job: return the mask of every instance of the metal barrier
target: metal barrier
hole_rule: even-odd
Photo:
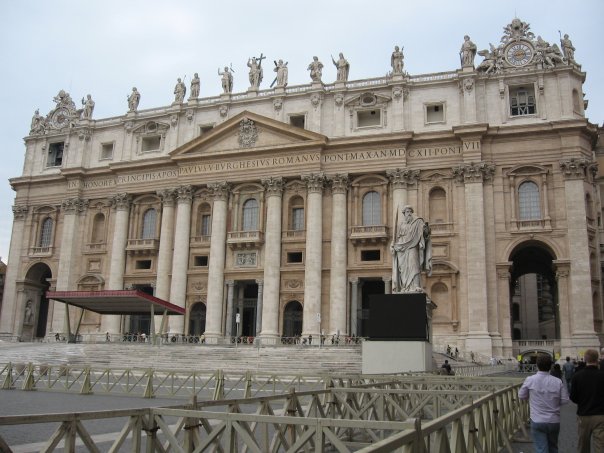
[[[528,419],[528,404],[516,398],[521,381],[517,379],[449,379],[445,377],[406,377],[367,383],[354,387],[338,387],[338,381],[330,381],[328,389],[297,392],[293,389],[284,394],[262,397],[194,402],[190,405],[148,409],[107,411],[90,413],[0,417],[0,426],[55,422],[58,426],[41,451],[52,451],[64,441],[64,451],[73,453],[78,437],[90,452],[101,450],[83,423],[93,420],[128,417],[120,432],[111,437],[110,451],[117,451],[128,441],[130,451],[160,451],[279,452],[283,451],[346,452],[356,451],[370,453],[397,451],[419,453],[434,451],[498,452],[505,448],[511,453],[510,440],[515,433],[523,429]],[[10,448],[0,436],[0,449],[10,452]],[[479,385],[470,391],[474,380]]]

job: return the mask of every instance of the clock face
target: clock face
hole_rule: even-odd
[[[53,113],[52,118],[51,120],[54,126],[58,128],[62,128],[68,124],[69,118],[70,115],[68,110],[64,108],[59,108]]]
[[[506,52],[507,61],[512,65],[517,67],[526,65],[532,60],[533,56],[533,49],[526,44],[522,43],[515,43],[509,46]]]

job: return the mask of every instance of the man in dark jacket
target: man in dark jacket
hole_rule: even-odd
[[[584,356],[586,364],[585,368],[580,371],[576,372],[572,379],[570,399],[578,405],[577,409],[578,421],[578,453],[588,453],[591,451],[604,452],[604,371],[598,369],[598,351],[593,349],[587,349]],[[593,445],[594,449],[590,451],[590,439],[593,440]]]

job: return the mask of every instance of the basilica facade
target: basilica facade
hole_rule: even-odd
[[[223,94],[200,99],[197,73],[187,99],[183,82],[178,80],[173,105],[139,111],[140,94],[134,87],[123,116],[94,120],[91,95],[80,111],[65,90],[55,97],[56,107],[45,116],[36,112],[26,141],[24,174],[9,181],[15,191],[14,220],[0,323],[0,336],[28,341],[66,331],[65,305],[47,298],[46,291],[91,291],[139,289],[186,309],[186,316],[170,317],[166,333],[204,335],[209,343],[237,336],[254,337],[267,345],[295,335],[365,336],[369,296],[392,291],[392,235],[403,206],[408,205],[431,226],[432,271],[422,276],[422,287],[436,306],[433,313],[433,342],[490,356],[515,357],[525,346],[575,356],[588,347],[599,347],[604,332],[600,259],[600,204],[594,148],[599,130],[585,119],[584,77],[567,35],[557,46],[533,35],[528,24],[515,18],[505,29],[499,45],[480,52],[467,36],[460,49],[460,67],[437,74],[411,75],[404,70],[402,50],[394,49],[391,72],[385,77],[348,81],[349,62],[340,53],[336,82],[323,81],[319,57],[309,65],[311,79],[308,85],[287,86],[287,66],[280,61],[276,87],[262,89],[262,58],[249,60],[251,86],[245,93],[232,93],[232,75],[227,67],[221,70]],[[80,319],[80,335],[149,331],[149,316],[101,315],[72,308],[71,323]]]

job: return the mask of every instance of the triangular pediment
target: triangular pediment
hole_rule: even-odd
[[[289,125],[285,123],[250,112],[244,111],[214,128],[210,131],[173,150],[170,154],[173,159],[178,160],[202,156],[206,157],[230,155],[259,152],[275,149],[282,151],[324,146],[327,142],[327,136]]]

